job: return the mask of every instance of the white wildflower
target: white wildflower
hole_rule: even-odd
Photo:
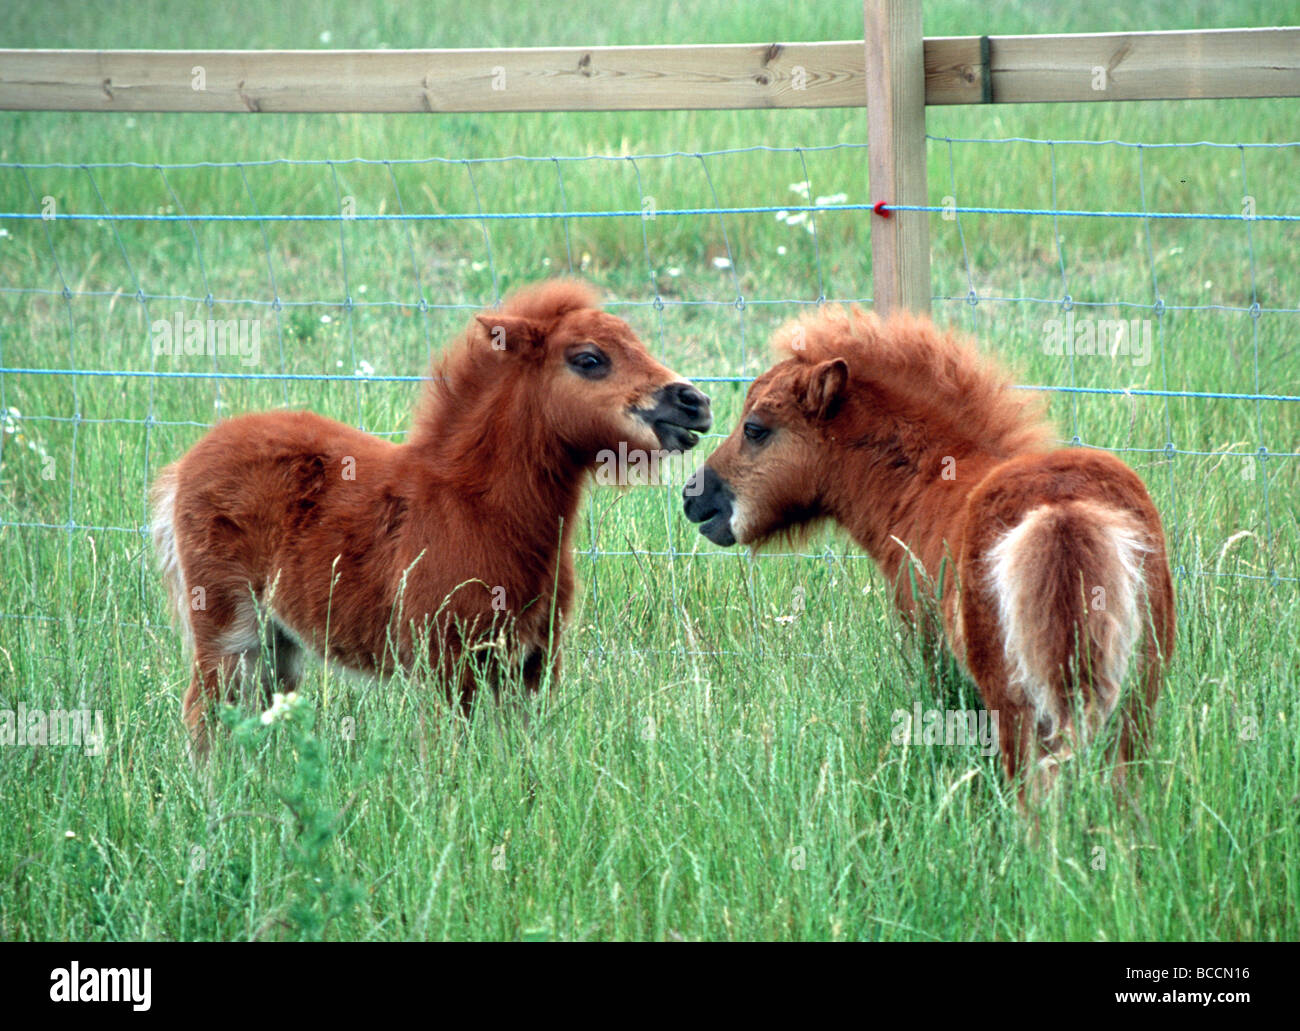
[[[299,703],[300,699],[297,691],[291,691],[286,694],[277,692],[273,694],[271,707],[261,714],[261,724],[266,725],[290,719],[294,710]]]

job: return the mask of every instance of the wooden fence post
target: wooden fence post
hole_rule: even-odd
[[[868,162],[871,203],[928,205],[925,127],[925,74],[921,0],[864,0],[864,34],[869,132]],[[928,313],[931,299],[928,212],[891,212],[888,217],[872,212],[870,219],[874,308],[882,315],[900,309]]]

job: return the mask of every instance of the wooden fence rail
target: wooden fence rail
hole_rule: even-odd
[[[571,48],[329,51],[0,50],[0,109],[146,112],[369,113],[576,111],[862,107],[867,103],[863,40],[835,42]],[[926,105],[1300,96],[1300,27],[1074,35],[937,37],[923,40]]]
[[[1300,27],[1061,35],[923,38],[919,0],[864,0],[863,39],[838,42],[660,46],[428,50],[310,51],[0,50],[0,110],[163,112],[337,113],[535,112],[705,109],[868,108],[871,201],[923,205],[926,200],[925,107],[960,104],[1286,97],[1300,96]],[[917,211],[872,218],[873,296],[877,310],[929,308],[930,264],[927,217]]]

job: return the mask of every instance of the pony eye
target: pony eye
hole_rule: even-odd
[[[593,349],[586,349],[569,355],[566,360],[570,367],[583,376],[589,378],[598,378],[606,374],[609,370],[609,360],[604,353]]]
[[[770,435],[771,430],[755,420],[750,420],[745,423],[743,429],[744,435],[746,439],[756,443],[764,440]]]

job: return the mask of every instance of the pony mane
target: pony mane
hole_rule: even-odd
[[[599,308],[599,297],[594,287],[583,281],[575,279],[552,279],[520,289],[508,297],[497,311],[501,314],[530,318],[540,322],[554,322],[573,310]]]
[[[1009,374],[967,340],[935,326],[931,319],[905,312],[894,313],[885,319],[854,306],[828,305],[780,328],[772,341],[777,357],[812,366],[837,357],[847,361],[851,381],[874,383],[924,409],[935,411],[946,421],[958,425],[992,452],[1007,456],[1048,447],[1053,434],[1040,399],[1012,389]]]
[[[466,330],[441,354],[432,359],[423,395],[417,407],[409,440],[416,445],[437,438],[448,429],[447,423],[471,405],[499,391],[503,384],[499,352],[492,349],[487,329],[472,319]],[[598,294],[590,284],[574,279],[554,279],[523,288],[506,298],[500,307],[483,313],[527,318],[543,324],[547,332],[569,312],[600,307]]]

